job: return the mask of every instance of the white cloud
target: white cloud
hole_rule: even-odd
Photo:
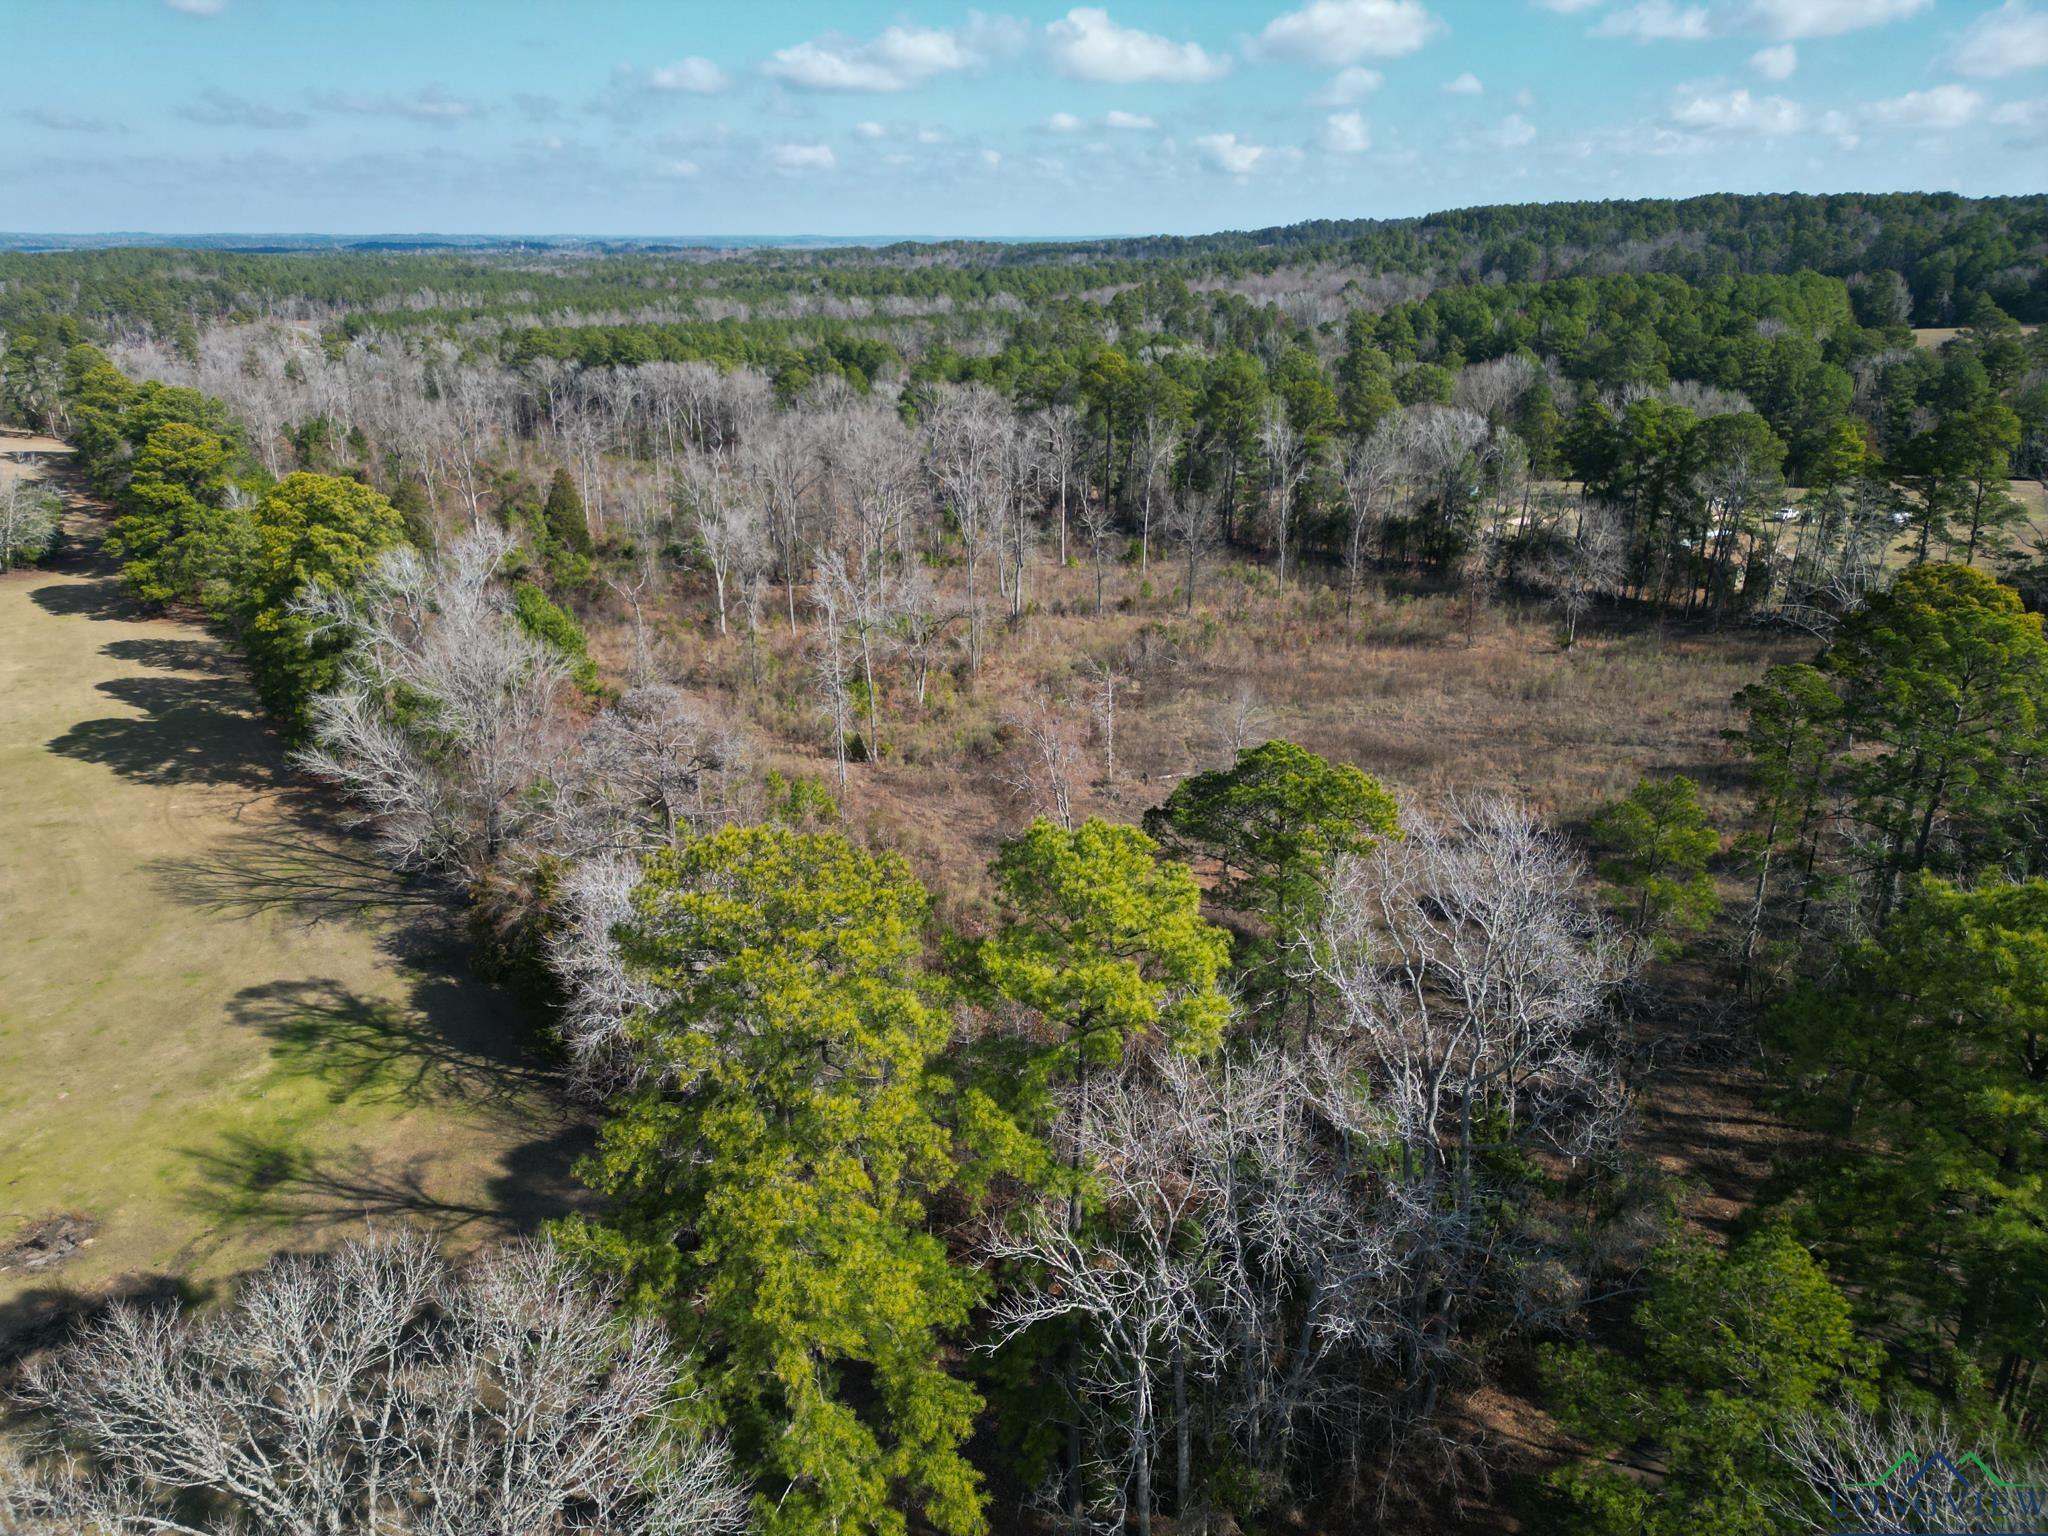
[[[676,159],[665,163],[659,170],[658,174],[669,179],[692,179],[700,175],[701,169],[697,162],[686,159]]]
[[[1996,107],[1991,120],[1998,125],[2016,130],[2008,142],[2020,147],[2048,143],[2048,97],[2029,100],[2009,102]]]
[[[1215,169],[1236,176],[1247,176],[1269,153],[1268,147],[1241,142],[1235,133],[1217,133],[1194,139],[1195,148]]]
[[[1397,58],[1420,50],[1443,26],[1418,0],[1313,0],[1303,8],[1274,18],[1260,33],[1253,48],[1259,55],[1291,58],[1314,64],[1351,64],[1364,57]]]
[[[225,0],[165,0],[166,7],[173,11],[192,16],[209,17],[220,15],[225,10]]]
[[[885,136],[887,130],[878,122],[870,120],[857,123],[853,130],[856,136],[868,140],[877,140]]]
[[[1156,121],[1149,116],[1113,109],[1106,114],[1104,121],[1105,127],[1116,130],[1141,131],[1155,129],[1157,125]]]
[[[657,91],[693,94],[715,94],[726,90],[731,84],[730,78],[722,68],[706,58],[691,56],[651,71],[649,78],[649,86]]]
[[[951,135],[939,128],[919,128],[915,134],[916,142],[921,145],[930,146],[942,145],[951,142]]]
[[[1320,106],[1339,106],[1348,105],[1379,89],[1384,81],[1380,72],[1364,66],[1350,66],[1340,71],[1309,99],[1312,104]]]
[[[1981,17],[1963,34],[1954,52],[1954,68],[1960,73],[1979,78],[1997,78],[2030,69],[2048,67],[2048,12],[2036,12],[2023,0],[2008,0],[1996,11]]]
[[[1779,96],[1754,97],[1748,89],[1738,89],[1722,94],[1709,94],[1690,87],[1682,88],[1671,112],[1673,120],[1685,126],[1703,130],[1746,134],[1764,137],[1778,137],[1795,133],[1806,127],[1806,112],[1799,104]]]
[[[1746,23],[1759,27],[1778,40],[1794,40],[1835,35],[1904,19],[1928,8],[1933,0],[1751,0]]]
[[[1369,127],[1361,112],[1351,111],[1332,114],[1325,119],[1320,135],[1320,142],[1325,149],[1335,154],[1354,154],[1366,151],[1371,143]]]
[[[289,129],[303,126],[311,120],[306,114],[297,111],[281,109],[240,97],[213,86],[203,90],[197,103],[177,108],[178,113],[189,121],[206,126],[267,130]]]
[[[1441,88],[1446,94],[1465,95],[1484,95],[1484,85],[1472,72],[1465,72],[1445,82]]]
[[[1752,54],[1749,61],[1752,67],[1762,76],[1773,81],[1782,81],[1791,77],[1796,70],[1798,62],[1796,47],[1791,42],[1764,47]]]
[[[1193,41],[1180,43],[1152,33],[1115,24],[1104,9],[1079,6],[1044,29],[1050,54],[1058,71],[1073,78],[1117,84],[1148,82],[1189,84],[1216,80],[1229,70],[1229,60],[1211,55]]]
[[[1485,136],[1486,141],[1502,149],[1519,148],[1533,141],[1537,135],[1536,127],[1519,114],[1510,114]]]
[[[1680,7],[1669,0],[1637,0],[1634,4],[1609,13],[1588,31],[1591,36],[1632,38],[1638,41],[1698,41],[1710,37],[1709,15],[1703,6]]]
[[[898,25],[890,28],[863,44],[837,34],[810,40],[776,51],[762,67],[765,74],[806,91],[887,93],[905,91],[937,75],[978,67],[987,61],[987,53],[959,31]]]
[[[474,116],[480,111],[474,102],[448,95],[438,87],[429,87],[408,96],[398,97],[386,96],[370,97],[346,93],[316,92],[310,98],[314,105],[326,111],[356,115],[383,117],[397,116],[446,127]]]
[[[814,144],[785,143],[771,146],[768,159],[779,169],[794,171],[811,169],[832,171],[836,166],[836,155],[829,145],[821,143]]]
[[[1864,121],[1897,127],[1943,130],[1961,127],[1973,120],[1984,105],[1984,98],[1976,90],[1956,84],[1945,84],[1922,91],[1909,92],[1899,97],[1867,103],[1858,112]]]
[[[1599,0],[1535,0],[1536,4],[1543,9],[1562,14],[1570,14],[1589,9],[1602,2]]]
[[[991,148],[984,148],[979,153],[980,161],[985,168],[993,170],[999,167],[1003,159],[1001,152]]]
[[[1079,131],[1084,125],[1081,118],[1069,112],[1056,112],[1046,119],[1044,126],[1051,132],[1060,133],[1070,133]]]

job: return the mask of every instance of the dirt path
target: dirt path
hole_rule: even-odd
[[[550,1099],[546,1074],[522,1047],[527,1027],[506,997],[463,976],[438,893],[393,879],[290,773],[229,649],[201,627],[141,615],[97,549],[103,514],[67,489],[69,542],[52,569],[0,576],[0,1069],[0,1343],[91,1297],[165,1277],[204,1285],[281,1249],[316,1245],[365,1219],[428,1221],[466,1239],[528,1224],[565,1208],[585,1129]],[[8,454],[31,445],[0,435],[0,474],[23,472]]]

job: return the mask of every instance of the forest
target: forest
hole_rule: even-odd
[[[390,1226],[275,1262],[208,1307],[117,1307],[0,1373],[0,1526],[39,1531],[846,1532],[1513,1530],[1619,1536],[1830,1531],[1843,1494],[1940,1449],[2015,1495],[2048,1486],[2048,579],[2048,199],[1893,195],[1528,205],[1180,239],[818,250],[0,251],[0,418],[66,442],[95,517],[61,539],[48,497],[0,487],[0,572],[101,539],[133,601],[225,635],[304,780],[348,807],[365,847],[460,919],[468,957],[592,1132],[573,1213],[475,1254]],[[1764,1144],[1734,1183],[1672,1143],[1706,1084]]]

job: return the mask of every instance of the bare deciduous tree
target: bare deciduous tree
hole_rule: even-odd
[[[1626,578],[1626,541],[1623,531],[1610,511],[1581,499],[1560,522],[1558,543],[1531,571],[1536,584],[1548,593],[1564,624],[1564,646],[1568,650],[1575,645],[1578,625],[1598,600],[1617,591]]]
[[[34,1465],[8,1473],[14,1503],[64,1530],[216,1536],[258,1531],[283,1536],[389,1533],[393,1536],[551,1536],[568,1529],[614,1536],[704,1536],[743,1528],[745,1505],[721,1444],[679,1431],[672,1411],[680,1368],[658,1328],[620,1323],[607,1292],[591,1288],[546,1244],[520,1244],[491,1252],[460,1273],[443,1264],[423,1235],[404,1233],[346,1244],[330,1257],[280,1259],[245,1283],[229,1308],[204,1317],[126,1307],[28,1371],[22,1395],[44,1415],[48,1433]]]
[[[294,610],[353,635],[335,690],[314,698],[312,740],[296,761],[365,804],[384,852],[399,866],[450,869],[473,881],[492,868],[542,808],[528,792],[562,754],[560,699],[569,673],[565,657],[518,625],[495,578],[512,545],[508,535],[485,523],[431,557],[406,546],[387,553],[351,598],[325,588],[308,590]]]
[[[1338,861],[1319,938],[1303,959],[1336,995],[1338,1036],[1367,1072],[1374,1101],[1390,1114],[1398,1157],[1390,1195],[1402,1210],[1404,1285],[1401,1371],[1414,1414],[1428,1415],[1461,1316],[1513,1243],[1486,1211],[1489,1158],[1500,1151],[1537,1148],[1575,1159],[1605,1144],[1617,1131],[1621,1100],[1616,1063],[1595,1045],[1598,1024],[1629,968],[1631,950],[1578,894],[1582,867],[1563,841],[1510,802],[1489,800],[1454,804],[1447,822],[1407,816],[1400,839],[1384,839],[1369,856]]]
[[[1221,534],[1217,495],[1214,491],[1185,487],[1168,504],[1164,520],[1166,533],[1178,549],[1183,565],[1184,593],[1184,612],[1191,613],[1202,561],[1215,549]]]
[[[766,537],[764,509],[755,496],[753,486],[707,455],[695,455],[685,462],[680,497],[689,514],[698,550],[713,577],[719,634],[728,634],[728,595],[731,584],[740,583],[764,560]]]

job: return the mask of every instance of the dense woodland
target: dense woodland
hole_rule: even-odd
[[[0,1495],[53,1529],[675,1531],[1459,1528],[1487,1509],[1560,1534],[1825,1530],[1829,1494],[1939,1443],[2048,1484],[2048,1056],[2048,645],[2037,606],[2048,572],[2021,486],[2048,458],[2048,200],[1891,196],[1536,206],[1105,246],[922,246],[810,253],[109,251],[0,256],[4,412],[73,443],[136,597],[222,625],[302,768],[357,806],[380,851],[465,910],[476,964],[527,999],[600,1128],[586,1213],[462,1273],[405,1238],[266,1273],[217,1316],[122,1316],[34,1368],[22,1404],[89,1454],[30,1458]],[[1423,797],[1385,768],[1266,738],[1243,701],[1213,700],[1221,743],[1195,771],[1136,775],[1128,735],[1177,659],[1232,628],[1344,650],[1428,602],[1461,634],[1532,612],[1567,667],[1592,631],[1770,636],[1783,653],[1736,696],[1729,793],[1661,774],[1603,803],[1538,807],[1477,781]],[[1686,1002],[1709,995],[1784,1146],[1771,1185],[1712,1232],[1635,1137]],[[1012,823],[968,876],[945,828],[899,849],[865,811],[884,774],[909,761],[1000,787]],[[249,1407],[250,1377],[282,1326],[337,1342],[363,1332],[355,1289],[426,1332],[315,1353],[324,1427]],[[1527,1398],[1558,1433],[1542,1465],[1485,1443],[1455,1406],[1490,1384]],[[562,1376],[530,1458],[512,1421],[539,1354]],[[1033,639],[1058,610],[1065,655]]]

